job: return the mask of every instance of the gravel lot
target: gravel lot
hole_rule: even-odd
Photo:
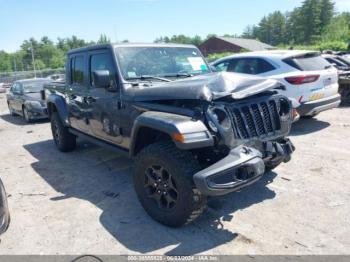
[[[8,192],[11,217],[10,229],[1,237],[0,254],[133,254],[140,253],[163,254],[252,254],[350,254],[350,108],[339,108],[321,114],[317,119],[299,121],[293,128],[291,137],[297,148],[292,161],[279,167],[252,186],[239,192],[210,201],[207,212],[193,224],[179,229],[169,229],[155,222],[147,216],[136,198],[131,179],[131,160],[80,140],[77,150],[67,154],[58,153],[52,141],[49,123],[45,121],[28,125],[19,117],[13,117],[8,114],[5,95],[0,93],[0,175]]]

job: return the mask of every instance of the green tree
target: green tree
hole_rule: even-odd
[[[107,44],[111,42],[109,38],[104,34],[101,34],[97,42],[99,44]]]
[[[337,41],[348,42],[350,39],[350,14],[349,12],[345,12],[338,15],[332,19],[330,23],[325,29],[323,34],[322,35],[322,40],[325,41]]]
[[[321,11],[320,16],[321,24],[321,30],[324,30],[330,23],[334,15],[334,9],[335,3],[330,0],[321,0]]]
[[[3,51],[0,51],[0,71],[12,71],[11,59],[10,55]]]

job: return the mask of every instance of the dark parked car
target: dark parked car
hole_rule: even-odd
[[[37,119],[43,119],[48,117],[47,112],[46,105],[42,97],[42,93],[44,85],[50,81],[46,79],[41,79],[33,79],[19,80],[14,82],[7,95],[7,102],[9,110],[12,115],[19,115],[23,116],[26,121],[30,122]]]
[[[199,50],[195,46],[181,45],[149,44],[125,45],[99,45],[73,50],[68,53],[66,64],[66,84],[54,83],[46,85],[45,93],[54,141],[59,150],[65,152],[73,150],[76,145],[76,138],[80,137],[129,156],[135,159],[133,176],[135,189],[142,205],[151,217],[166,225],[175,227],[191,222],[201,214],[204,209],[207,197],[227,194],[238,190],[255,182],[268,170],[272,169],[281,163],[289,161],[294,148],[291,142],[286,137],[290,130],[292,119],[292,106],[287,97],[277,94],[276,89],[282,88],[280,83],[274,80],[231,73],[213,73]]]
[[[0,178],[0,234],[4,233],[8,228],[9,226],[10,220],[10,216],[7,201],[7,196],[4,185],[3,184]]]
[[[341,96],[341,104],[346,106],[350,105],[350,60],[349,56],[345,55],[337,54],[325,54],[322,56],[336,68],[338,69],[339,81],[339,92]]]

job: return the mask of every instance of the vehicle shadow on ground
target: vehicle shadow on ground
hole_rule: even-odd
[[[317,132],[324,129],[329,127],[331,125],[327,122],[326,122],[319,120],[316,118],[307,119],[301,118],[301,119],[292,125],[292,129],[290,133],[290,136],[299,136],[308,134],[312,133]]]
[[[27,123],[21,116],[17,115],[14,116],[9,114],[4,114],[6,115],[0,115],[0,118],[5,121],[12,124],[20,126],[35,124],[39,124],[48,123],[48,119],[33,120],[31,123]]]
[[[68,198],[72,197],[86,200],[102,210],[100,221],[102,225],[117,241],[130,250],[142,253],[156,251],[163,248],[167,248],[167,255],[191,255],[206,251],[232,241],[242,241],[249,244],[249,236],[244,236],[238,232],[233,232],[224,227],[221,221],[230,221],[234,224],[234,213],[239,210],[244,209],[261,202],[275,197],[275,192],[265,186],[272,182],[277,175],[272,172],[266,174],[260,181],[241,191],[227,196],[214,199],[209,202],[208,210],[195,222],[182,228],[174,229],[163,226],[151,219],[145,212],[139,203],[133,188],[131,173],[132,169],[132,161],[125,157],[119,156],[112,152],[84,142],[79,141],[77,150],[67,154],[59,153],[51,140],[30,144],[23,146],[38,161],[31,165],[35,171],[55,190],[64,196],[52,197],[51,201],[63,201]]]

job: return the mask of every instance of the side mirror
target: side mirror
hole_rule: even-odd
[[[110,72],[107,70],[97,70],[93,72],[93,82],[95,87],[98,88],[109,88],[110,86]]]

